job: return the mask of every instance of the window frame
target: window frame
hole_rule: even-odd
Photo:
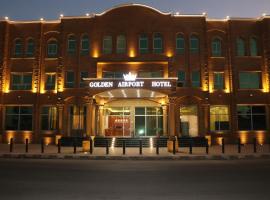
[[[90,40],[88,36],[88,34],[87,36],[86,34],[82,36],[81,39],[81,44],[80,48],[81,52],[81,55],[88,55],[90,51]],[[84,47],[84,43],[87,43],[87,49],[85,48]]]
[[[47,43],[47,57],[50,58],[57,58],[58,56],[58,41],[55,39],[50,39]]]
[[[179,33],[176,35],[176,39],[175,43],[176,41],[175,46],[176,44],[175,50],[177,55],[183,55],[185,52],[185,39],[183,34],[181,33]],[[179,47],[179,41],[180,43],[183,42],[183,46],[181,47]]]
[[[14,57],[21,57],[23,54],[23,46],[22,39],[20,38],[18,38],[14,40],[14,51],[13,53]]]
[[[5,108],[5,115],[4,130],[9,131],[33,131],[33,105],[6,105]],[[18,118],[16,129],[8,129],[7,126],[7,117],[10,116],[17,116]],[[29,116],[31,115],[31,129],[22,129],[22,123],[21,125],[22,117],[25,116]],[[18,107],[18,113],[11,113],[13,114],[7,113],[7,107]],[[22,113],[21,108],[23,107],[27,107],[31,108],[31,114],[28,113]]]
[[[246,55],[246,41],[241,37],[237,37],[236,42],[236,56],[241,57],[247,56]]]
[[[211,56],[214,57],[222,57],[222,41],[219,37],[215,37],[212,39],[211,46]]]
[[[241,90],[261,90],[262,88],[262,71],[239,71],[238,74],[238,89]],[[252,74],[258,74],[258,79],[259,81],[258,86],[259,86],[258,88],[246,87],[241,87],[241,74],[245,74],[243,73],[251,75]],[[248,85],[250,82],[251,81],[246,81],[244,85]],[[250,79],[249,77],[248,79]],[[243,86],[243,83],[242,84]]]
[[[200,53],[200,40],[198,35],[196,34],[192,34],[189,39],[189,46],[190,44],[189,49],[191,54],[196,54]],[[196,48],[192,42],[193,40],[193,42],[196,41],[197,43]]]
[[[55,90],[56,90],[56,84],[57,78],[56,77],[56,73],[45,73],[45,81],[44,88],[46,91]],[[54,84],[49,84],[48,86],[47,81],[48,80],[47,77],[49,76],[54,76]]]
[[[65,87],[65,88],[70,89],[75,88],[75,72],[72,70],[67,70],[65,73],[65,85],[64,83]],[[73,82],[69,81],[68,80],[68,73],[72,73],[73,75]]]
[[[225,88],[225,73],[222,71],[214,71],[213,74],[213,80],[214,78],[213,82],[214,88],[213,86],[214,90],[224,90]],[[222,87],[221,88],[217,87],[215,86],[217,86],[216,81],[216,76],[214,75],[218,75],[221,74],[222,76],[222,80],[223,78],[222,83]]]
[[[74,55],[76,52],[77,41],[75,36],[73,35],[69,35],[67,41],[67,53],[70,55]]]
[[[23,90],[26,91],[31,91],[32,89],[33,76],[32,72],[11,72],[10,75],[10,90],[15,91]],[[30,78],[31,76],[31,83],[25,83],[25,78],[28,74]],[[19,76],[19,83],[15,83],[13,82],[14,78],[13,76]]]
[[[116,42],[116,53],[119,54],[126,54],[127,45],[126,36],[123,34],[119,35],[117,35]],[[123,42],[123,46],[124,47],[119,47],[122,45],[121,42]]]
[[[106,55],[111,54],[112,54],[113,50],[113,44],[112,40],[113,40],[111,35],[104,35],[103,38],[103,44],[102,53]],[[110,47],[106,47],[107,44],[106,43],[107,40],[108,44]]]
[[[30,37],[27,41],[26,56],[29,57],[34,57],[35,51],[35,43],[33,39],[31,38]],[[31,50],[33,51],[30,51]]]
[[[140,34],[139,37],[139,53],[141,54],[145,54],[149,53],[149,39],[147,35],[145,34]],[[146,43],[146,48],[142,48],[141,46],[143,45],[141,44],[144,40]]]
[[[40,110],[40,127],[41,131],[56,131],[58,128],[58,111],[57,106],[51,105],[42,105],[40,108],[41,112]],[[49,114],[45,113],[44,115],[43,110],[43,108],[52,108],[50,107],[55,108],[56,108],[56,117],[55,115],[56,119],[56,127],[53,129],[49,129],[50,125],[51,125],[50,114],[48,113]],[[43,129],[43,124],[42,124],[43,122],[42,117],[44,116],[48,116],[47,123],[48,121],[47,126],[48,124],[48,129]]]
[[[163,37],[161,33],[154,33],[153,36],[153,53],[156,54],[162,54],[164,50],[162,49],[164,49],[163,45],[164,47],[163,41]],[[159,44],[157,48],[157,42],[160,42],[160,47]]]

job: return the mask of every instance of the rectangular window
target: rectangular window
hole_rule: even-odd
[[[159,70],[161,71],[139,71],[137,77],[140,78],[163,78],[163,71]]]
[[[153,41],[153,52],[155,53],[159,53],[157,54],[162,53],[163,53],[163,49],[162,38],[160,37],[155,37]]]
[[[32,130],[32,116],[33,110],[32,106],[6,106],[5,121],[5,129],[8,130]]]
[[[43,106],[41,110],[41,129],[44,130],[56,130],[57,128],[57,123],[58,119],[57,112],[57,107],[53,106]]]
[[[213,131],[224,131],[229,130],[229,111],[228,106],[210,106],[210,130]]]
[[[107,71],[103,71],[102,76],[103,74],[103,78],[109,78],[118,79],[122,79],[123,78],[123,74],[127,73],[125,72],[119,72],[121,71],[115,72]]]
[[[145,36],[141,36],[139,40],[139,48],[140,54],[144,54],[148,53],[148,38]]]
[[[46,79],[45,86],[45,90],[55,90],[55,87],[56,75],[51,73],[46,73]]]
[[[200,78],[200,71],[193,71],[191,75],[192,85],[192,87],[200,87],[201,84],[200,81],[201,83]]]
[[[117,37],[117,47],[116,51],[117,49],[117,54],[122,54],[126,53],[126,40],[125,36],[121,35]]]
[[[185,71],[178,71],[178,74],[177,87],[185,87],[186,85],[186,75]]]
[[[68,53],[71,54],[75,54],[76,50],[76,40],[74,38],[70,38],[69,40],[68,38]]]
[[[47,51],[48,57],[53,58],[57,56],[57,51],[58,51],[57,47],[57,43],[49,43],[48,46],[48,53]]]
[[[103,39],[103,53],[106,54],[111,54],[112,52],[112,37],[110,36],[105,36]]]
[[[85,81],[83,81],[83,78],[88,78],[88,72],[86,71],[81,71],[80,74],[80,87],[86,87],[87,85]]]
[[[162,135],[163,131],[163,111],[161,107],[135,107],[135,132],[136,136],[151,136]]]
[[[66,77],[65,86],[67,88],[74,88],[75,84],[75,79],[74,72],[72,71],[68,71],[67,70],[66,75],[65,79]]]
[[[223,90],[224,88],[224,73],[222,72],[214,72],[214,89],[217,90]]]
[[[176,42],[176,53],[179,54],[184,54],[184,38],[182,37],[177,37]]]
[[[86,106],[77,106],[73,105],[75,106],[70,106],[69,109],[71,130],[86,130]]]
[[[265,106],[252,106],[249,105],[245,106],[237,106],[238,120],[238,130],[265,130],[267,129],[266,122],[266,110]]]
[[[11,90],[31,90],[32,88],[32,73],[12,73],[11,76]]]
[[[260,89],[261,87],[261,72],[239,72],[239,88],[242,89]]]

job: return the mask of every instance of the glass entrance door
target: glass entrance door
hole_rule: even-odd
[[[130,108],[128,107],[111,107],[105,109],[105,136],[130,136],[130,132],[131,126]]]
[[[181,132],[182,136],[193,137],[199,136],[198,135],[198,121],[197,106],[191,105],[193,106],[181,106],[180,109],[180,122]]]
[[[151,136],[162,135],[163,131],[163,111],[161,107],[135,107],[135,135],[138,136]]]

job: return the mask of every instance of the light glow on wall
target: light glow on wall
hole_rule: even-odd
[[[134,48],[130,48],[129,51],[129,57],[135,57],[135,52]]]

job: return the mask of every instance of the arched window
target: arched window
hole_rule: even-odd
[[[140,54],[144,54],[148,53],[148,38],[146,34],[141,34],[139,37],[139,50]]]
[[[237,48],[237,56],[245,56],[245,41],[241,38],[237,38],[236,44]]]
[[[159,33],[155,33],[153,39],[153,53],[163,53],[163,42],[162,35]]]
[[[22,54],[22,43],[21,39],[16,39],[14,43],[14,54],[17,58],[17,56],[21,56]]]
[[[58,51],[58,45],[56,40],[51,40],[48,42],[47,49],[47,56],[50,57],[57,57]]]
[[[32,57],[34,54],[35,47],[34,44],[34,40],[32,39],[28,39],[27,43],[27,47],[26,52],[27,57]]]
[[[90,47],[89,39],[87,35],[84,35],[81,39],[81,54],[83,55],[87,55],[89,52],[89,47],[90,49],[89,45]]]
[[[190,40],[190,52],[193,53],[198,53],[199,51],[199,40],[197,36],[193,35],[191,35]]]
[[[75,36],[72,35],[68,37],[68,45],[67,50],[69,54],[74,54],[76,51],[76,41]]]
[[[212,46],[211,44],[212,48],[212,56],[215,57],[220,57],[222,54],[221,39],[217,38],[214,38],[212,41]]]
[[[118,35],[117,38],[117,46],[116,44],[117,49],[116,50],[117,54],[122,54],[126,53],[126,37],[123,35]]]
[[[176,53],[179,54],[184,54],[185,49],[185,45],[184,38],[182,34],[177,34],[176,39]]]
[[[103,37],[103,54],[111,54],[112,52],[112,36],[107,35]]]
[[[250,39],[250,55],[253,56],[258,56],[258,52],[257,41],[257,39],[253,37],[251,38]]]

